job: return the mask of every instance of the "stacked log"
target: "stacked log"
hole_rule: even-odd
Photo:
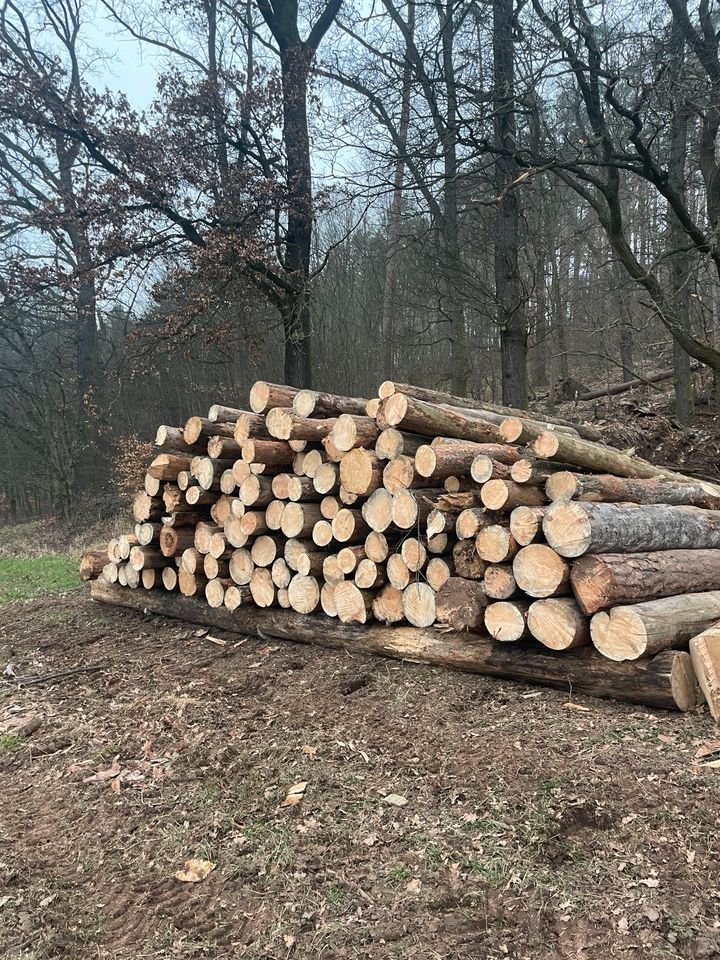
[[[370,399],[341,396],[260,381],[251,390],[247,408],[214,404],[206,417],[193,416],[181,427],[160,426],[156,439],[159,451],[132,506],[136,529],[83,559],[82,577],[136,592],[147,607],[151,593],[160,608],[188,609],[177,594],[200,601],[238,623],[254,608],[280,608],[297,617],[319,617],[367,630],[407,631],[415,643],[434,631],[433,650],[451,635],[502,659],[504,676],[516,656],[519,676],[528,679],[527,663],[538,663],[536,680],[548,683],[585,669],[598,687],[602,676],[628,678],[636,671],[639,690],[656,689],[646,678],[659,676],[663,694],[637,701],[692,706],[702,697],[687,649],[694,649],[703,689],[717,691],[717,635],[709,633],[720,618],[720,488],[603,445],[592,425],[539,419],[532,414],[389,381]],[[626,671],[613,673],[612,662],[631,661]],[[176,595],[160,603],[157,592]],[[552,666],[569,658],[573,667]],[[608,696],[618,687],[608,678]]]

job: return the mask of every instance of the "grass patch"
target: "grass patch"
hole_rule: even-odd
[[[79,576],[76,561],[66,556],[48,555],[34,559],[20,558],[12,558],[0,559],[0,604],[62,592],[79,587],[81,582]]]
[[[0,735],[0,752],[10,750],[20,745],[21,740],[17,736],[9,734]]]

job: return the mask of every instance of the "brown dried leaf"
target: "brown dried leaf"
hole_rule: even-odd
[[[176,879],[183,882],[196,883],[200,882],[206,878],[216,867],[215,863],[210,861],[198,858],[192,858],[185,862],[184,869],[177,871],[174,875]]]
[[[280,805],[280,807],[290,807],[295,806],[301,802],[304,796],[308,783],[309,782],[303,781],[294,784],[290,787],[285,798]]]

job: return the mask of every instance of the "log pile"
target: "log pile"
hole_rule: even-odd
[[[373,399],[344,397],[260,381],[250,391],[248,410],[214,404],[206,417],[192,416],[183,427],[160,426],[155,439],[159,450],[133,503],[135,530],[82,559],[81,576],[92,581],[96,599],[245,628],[256,621],[265,634],[281,636],[294,629],[300,640],[335,634],[338,646],[354,645],[395,656],[443,663],[492,675],[515,677],[661,706],[690,709],[707,696],[714,717],[720,713],[720,487],[675,472],[602,444],[593,426],[554,419],[541,422],[530,414],[388,380]]]

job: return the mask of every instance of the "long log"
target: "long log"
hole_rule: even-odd
[[[672,378],[675,374],[675,370],[671,369],[643,378],[636,378],[613,385],[605,388],[578,393],[575,398],[578,401],[588,401],[616,395],[626,392],[632,389],[663,381]]]
[[[289,407],[293,404],[295,396],[299,392],[297,388],[283,384],[276,384],[265,381],[257,381],[252,386],[249,395],[249,402],[251,410],[256,414],[261,414],[274,407]]]
[[[420,630],[410,627],[357,626],[334,623],[331,630],[323,617],[298,615],[294,611],[280,610],[263,611],[249,605],[232,612],[225,609],[211,610],[203,600],[190,600],[155,590],[140,594],[99,580],[91,582],[91,596],[96,601],[154,613],[159,616],[181,619],[218,629],[254,636],[260,631],[264,636],[343,649],[362,654],[377,654],[413,662],[428,663],[500,678],[550,686],[569,692],[619,699],[638,704],[674,710],[692,710],[697,705],[697,686],[688,653],[670,650],[657,656],[629,664],[614,663],[587,649],[558,654],[526,644],[501,645],[477,635],[458,637],[432,629]]]
[[[470,471],[474,460],[479,456],[486,456],[498,463],[505,465],[515,462],[520,456],[516,449],[508,445],[493,443],[480,443],[469,441],[439,445],[425,444],[417,449],[414,456],[415,468],[420,476],[437,481],[453,476],[467,475]]]
[[[299,415],[305,417],[337,417],[343,414],[360,415],[365,416],[367,400],[306,389],[301,389],[296,394],[292,403],[294,411]]]
[[[202,441],[198,443],[192,444],[185,441],[183,428],[164,425],[158,427],[155,440],[155,445],[159,447],[177,451],[181,453],[187,453],[191,455],[195,455],[204,451],[205,445]]]
[[[103,572],[104,567],[110,563],[107,549],[87,552],[82,555],[79,567],[79,575],[82,580],[93,580],[98,578]]]
[[[562,556],[573,558],[589,553],[633,553],[666,550],[720,548],[720,512],[681,506],[618,504],[593,504],[576,501],[556,501],[546,511],[543,521],[543,532],[548,543]]]
[[[415,399],[409,398],[402,394],[396,394],[384,402],[384,415],[388,425],[397,427],[402,430],[432,437],[440,436],[484,443],[489,442],[503,442],[498,425],[490,421],[456,408],[443,407]]]
[[[690,482],[679,483],[662,477],[647,479],[632,479],[605,474],[587,475],[562,470],[548,478],[545,487],[546,496],[552,501],[574,499],[582,501],[650,504],[685,505],[711,509],[720,509],[720,495],[716,496],[706,490],[702,483]]]
[[[572,561],[571,582],[576,599],[584,612],[590,615],[607,608],[683,594],[720,590],[720,549],[691,549],[623,554],[588,554]]]
[[[607,612],[599,612],[591,618],[591,633],[593,644],[605,656],[615,661],[632,660],[656,653],[661,650],[685,644],[694,636],[710,627],[720,619],[720,591],[679,595],[632,605],[616,607]]]
[[[692,661],[699,684],[707,702],[709,709],[714,720],[720,723],[720,624],[716,623],[712,626],[690,640],[689,644]]]
[[[374,418],[366,416],[358,416],[345,413],[338,417],[335,421],[332,431],[329,435],[330,442],[340,451],[346,452],[358,447],[369,446],[376,441],[381,431]]]
[[[319,441],[328,436],[337,422],[337,419],[312,419],[299,416],[290,408],[275,407],[268,412],[265,419],[267,429],[275,439],[287,441],[294,440]]]

